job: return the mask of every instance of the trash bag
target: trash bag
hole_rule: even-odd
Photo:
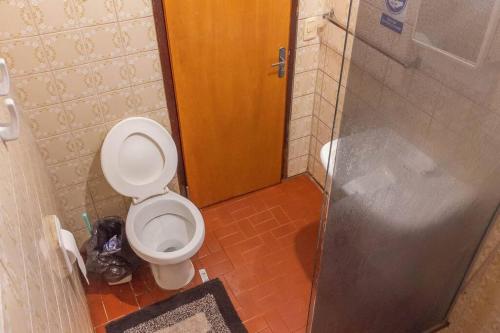
[[[86,260],[86,267],[88,272],[98,274],[104,278],[108,283],[115,283],[130,275],[141,263],[141,261],[130,247],[126,238],[125,229],[125,223],[122,218],[115,216],[110,216],[98,220],[93,227],[91,237],[86,246],[87,257]]]

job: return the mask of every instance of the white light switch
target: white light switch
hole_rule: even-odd
[[[304,27],[303,41],[307,41],[312,40],[318,37],[319,29],[321,29],[324,25],[324,20],[320,17],[313,17],[305,20]]]

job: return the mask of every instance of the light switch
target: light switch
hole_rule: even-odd
[[[320,17],[313,17],[305,20],[304,27],[303,41],[307,41],[312,40],[318,37],[319,29],[321,29],[324,25],[323,19]]]

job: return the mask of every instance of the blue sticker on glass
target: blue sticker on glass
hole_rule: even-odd
[[[401,22],[384,13],[383,12],[381,19],[380,24],[398,33],[402,33],[403,29],[403,22]]]
[[[386,6],[390,12],[394,14],[398,14],[402,13],[405,8],[406,8],[407,0],[385,0]]]

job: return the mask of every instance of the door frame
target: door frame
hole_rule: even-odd
[[[152,0],[152,8],[156,31],[163,79],[163,82],[171,128],[171,133],[174,141],[177,147],[178,157],[178,166],[177,173],[180,192],[183,196],[187,197],[187,181],[184,162],[182,143],[180,131],[178,110],[174,87],[167,34],[166,19],[164,13],[163,0]],[[287,80],[285,110],[285,127],[283,141],[281,180],[287,177],[288,157],[288,148],[289,126],[291,116],[295,60],[297,39],[298,11],[298,0],[291,0],[289,44],[287,67]]]

